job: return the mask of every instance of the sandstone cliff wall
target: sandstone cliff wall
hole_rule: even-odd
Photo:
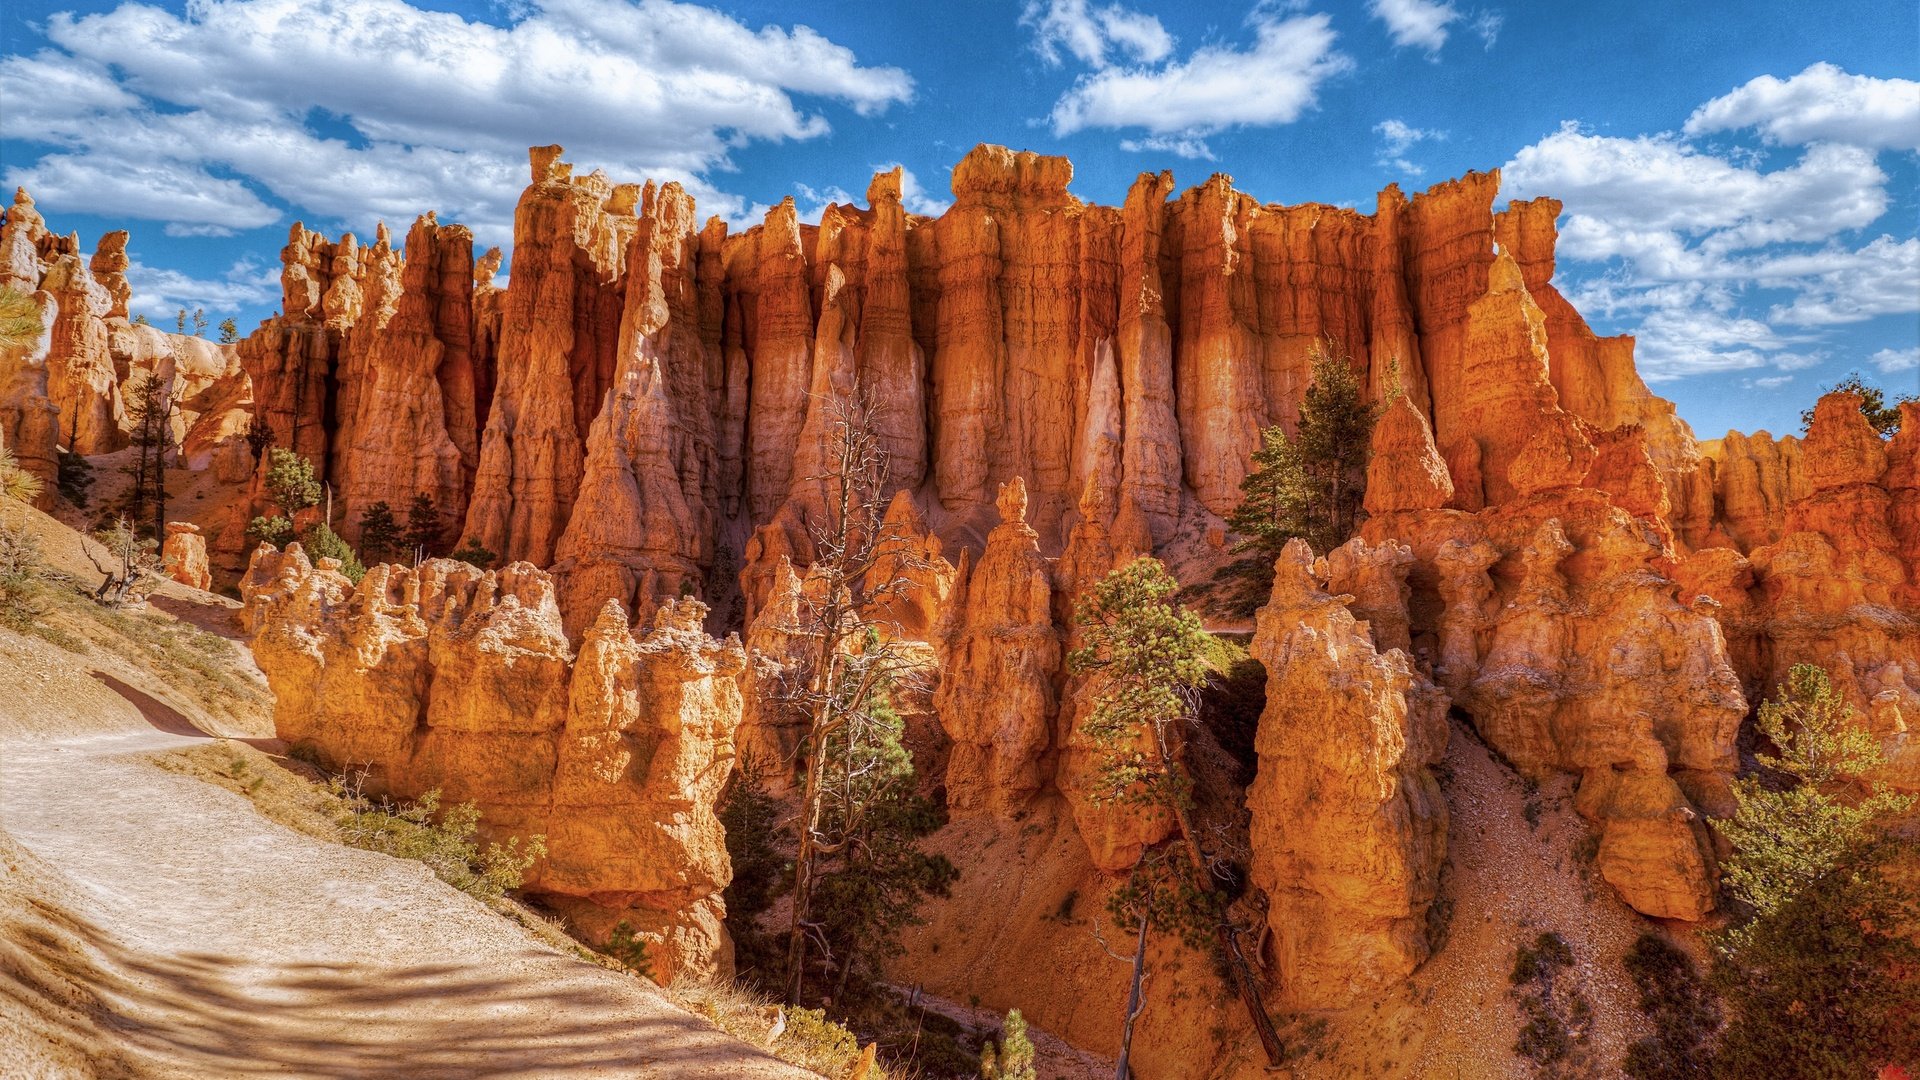
[[[488,837],[545,835],[549,854],[531,869],[525,883],[590,937],[603,938],[623,919],[649,944],[656,977],[731,973],[731,954],[720,893],[732,876],[714,806],[732,768],[744,657],[737,639],[718,642],[700,630],[705,608],[692,600],[667,603],[635,634],[619,604],[610,600],[573,648],[562,631],[553,578],[524,563],[485,573],[463,563],[434,560],[415,568],[375,566],[356,588],[325,560],[315,569],[296,543],[283,553],[264,545],[256,551],[243,586],[254,655],[274,691],[276,731],[292,745],[313,750],[332,768],[365,768],[370,790],[409,798],[437,788],[447,803],[477,802]]]

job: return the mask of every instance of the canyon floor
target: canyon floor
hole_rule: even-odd
[[[274,749],[263,687],[243,648],[232,646],[231,670],[241,692],[216,694],[161,662],[98,647],[79,654],[0,629],[0,1020],[0,1058],[9,1077],[708,1077],[773,1078],[810,1076],[737,1041],[667,1002],[649,983],[574,958],[436,879],[420,864],[319,841],[269,820],[245,797],[160,766],[166,756],[232,739]],[[173,617],[230,634],[228,601],[168,584],[151,601],[155,619]],[[35,518],[52,563],[77,573],[85,567],[75,533]]]

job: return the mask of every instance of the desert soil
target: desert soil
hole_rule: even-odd
[[[153,765],[153,756],[223,737],[263,740],[272,734],[264,706],[224,714],[143,665],[94,646],[82,656],[0,629],[0,1019],[0,1071],[10,1078],[136,1077],[652,1077],[777,1078],[810,1076],[727,1036],[669,1003],[648,983],[571,957],[436,879],[419,864],[315,840],[269,821],[243,796]],[[154,603],[206,626],[227,626],[230,602],[169,585]],[[54,562],[72,566],[74,539],[42,517]],[[236,645],[235,669],[257,686],[257,673]]]

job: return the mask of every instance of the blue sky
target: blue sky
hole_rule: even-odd
[[[578,167],[682,179],[707,209],[742,225],[788,194],[807,212],[862,193],[874,168],[900,163],[910,172],[909,208],[936,214],[948,200],[947,170],[981,140],[1071,156],[1081,198],[1116,203],[1138,171],[1171,167],[1182,188],[1220,170],[1261,200],[1370,206],[1386,182],[1416,190],[1470,169],[1505,168],[1504,198],[1551,194],[1565,201],[1558,283],[1602,333],[1636,332],[1642,371],[1704,438],[1735,428],[1788,432],[1819,387],[1856,368],[1891,389],[1920,389],[1920,18],[1911,2],[1522,4],[1498,0],[1206,3],[997,0],[859,4],[636,0],[201,0],[155,3],[26,1],[0,12],[0,183],[28,185],[55,229],[78,229],[89,248],[107,228],[132,228],[134,307],[160,322],[180,304],[238,316],[244,332],[277,305],[277,252],[292,221],[369,236],[378,217],[400,231],[424,209],[474,226],[482,243],[506,243],[530,143],[563,142]]]

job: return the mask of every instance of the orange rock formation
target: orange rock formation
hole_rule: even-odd
[[[525,882],[586,934],[602,938],[622,919],[649,942],[657,978],[731,972],[731,950],[719,897],[731,874],[714,806],[731,769],[741,701],[736,679],[745,664],[738,640],[716,641],[700,629],[706,610],[696,601],[669,601],[637,637],[613,600],[583,632],[577,654],[562,631],[553,578],[523,562],[485,573],[466,564],[433,559],[416,569],[377,565],[356,588],[324,560],[317,570],[295,544],[283,553],[262,545],[243,584],[255,655],[276,697],[275,720],[280,736],[336,766],[365,766],[372,789],[411,798],[437,788],[449,803],[471,800],[481,806],[489,836],[545,835],[548,851]]]

